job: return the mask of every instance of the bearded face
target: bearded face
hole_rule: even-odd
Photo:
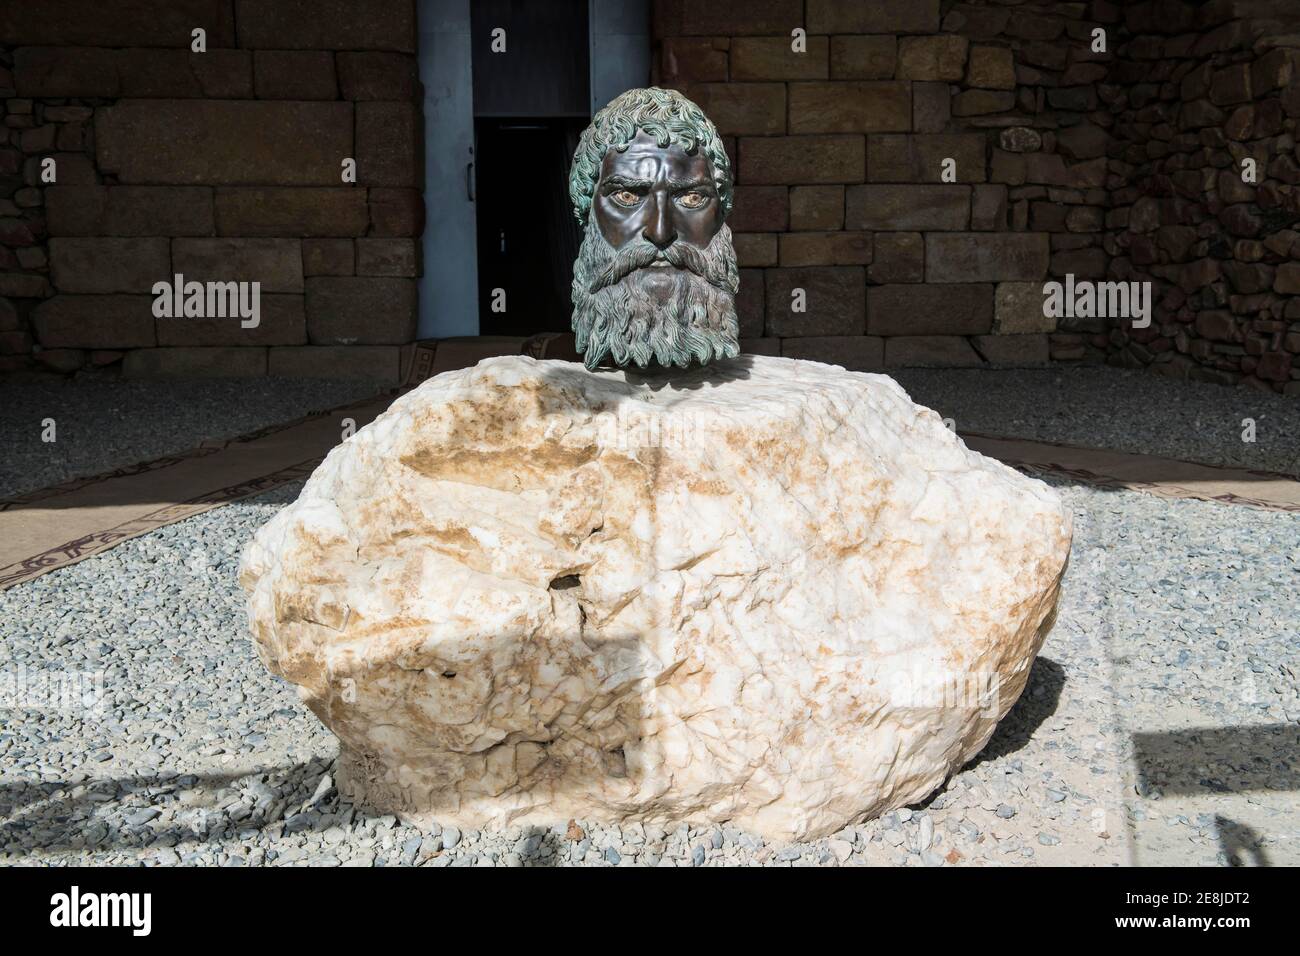
[[[607,358],[617,365],[689,365],[693,360],[702,364],[739,354],[739,328],[733,299],[738,288],[738,271],[731,239],[706,156],[687,154],[678,146],[661,147],[642,131],[623,152],[611,149],[605,156],[574,273],[572,291],[576,345],[591,370]]]

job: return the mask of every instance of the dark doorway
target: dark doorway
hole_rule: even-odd
[[[568,170],[586,120],[568,118],[503,120],[478,118],[475,122],[477,167],[477,214],[480,333],[486,335],[528,335],[548,331],[564,332],[570,329],[572,265],[581,239],[567,191]]]
[[[540,3],[515,0],[475,0],[471,8],[475,161],[473,187],[476,210],[480,335],[529,335],[546,331],[567,331],[570,326],[570,286],[579,237],[567,192],[567,177],[579,136],[589,120],[590,62],[588,0],[549,0]]]

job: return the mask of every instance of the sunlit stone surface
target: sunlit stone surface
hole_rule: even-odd
[[[481,826],[564,820],[730,821],[774,838],[812,838],[926,796],[980,750],[1018,696],[1051,622],[1070,541],[1070,519],[1052,490],[964,447],[932,411],[913,404],[891,379],[805,361],[748,356],[688,374],[589,373],[577,364],[506,356],[429,380],[332,452],[296,501],[263,527],[245,553],[242,574],[255,644],[267,667],[299,685],[307,705],[341,738],[340,788],[353,799],[406,817]]]

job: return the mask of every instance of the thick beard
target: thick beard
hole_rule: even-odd
[[[633,364],[643,368],[653,360],[662,366],[688,367],[693,359],[701,364],[739,355],[739,326],[734,301],[738,283],[738,270],[729,228],[724,224],[704,250],[678,242],[663,252],[676,268],[669,271],[675,285],[665,299],[645,290],[646,265],[659,250],[644,240],[616,251],[601,234],[593,214],[588,220],[584,238],[574,265],[572,326],[587,369],[595,370],[607,354],[618,367]]]

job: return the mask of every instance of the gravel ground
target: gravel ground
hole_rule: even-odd
[[[943,865],[1300,863],[1298,640],[1300,516],[1057,483],[1077,522],[1058,621],[1034,667],[1029,686],[984,753],[927,802],[812,843],[779,846],[730,827],[606,827],[587,821],[491,832],[440,828],[418,831],[340,803],[331,778],[336,741],[300,703],[291,687],[268,674],[253,654],[236,577],[239,551],[255,529],[298,493],[297,485],[200,515],[0,593],[0,693],[10,697],[0,715],[0,864],[445,865]],[[89,711],[74,700],[41,706],[42,673],[102,675],[102,711]]]
[[[1300,475],[1300,399],[1247,389],[1236,389],[1205,383],[1175,381],[1145,372],[1104,367],[1036,370],[908,369],[889,372],[915,400],[954,420],[958,430],[1126,451],[1227,466],[1238,466]],[[1255,442],[1243,441],[1244,418],[1255,422]]]
[[[207,439],[226,439],[376,394],[380,389],[371,383],[276,379],[246,379],[164,383],[83,381],[0,385],[0,425],[6,444],[0,463],[0,497],[7,497],[88,475],[190,449]],[[54,418],[56,442],[42,442],[43,421]]]

